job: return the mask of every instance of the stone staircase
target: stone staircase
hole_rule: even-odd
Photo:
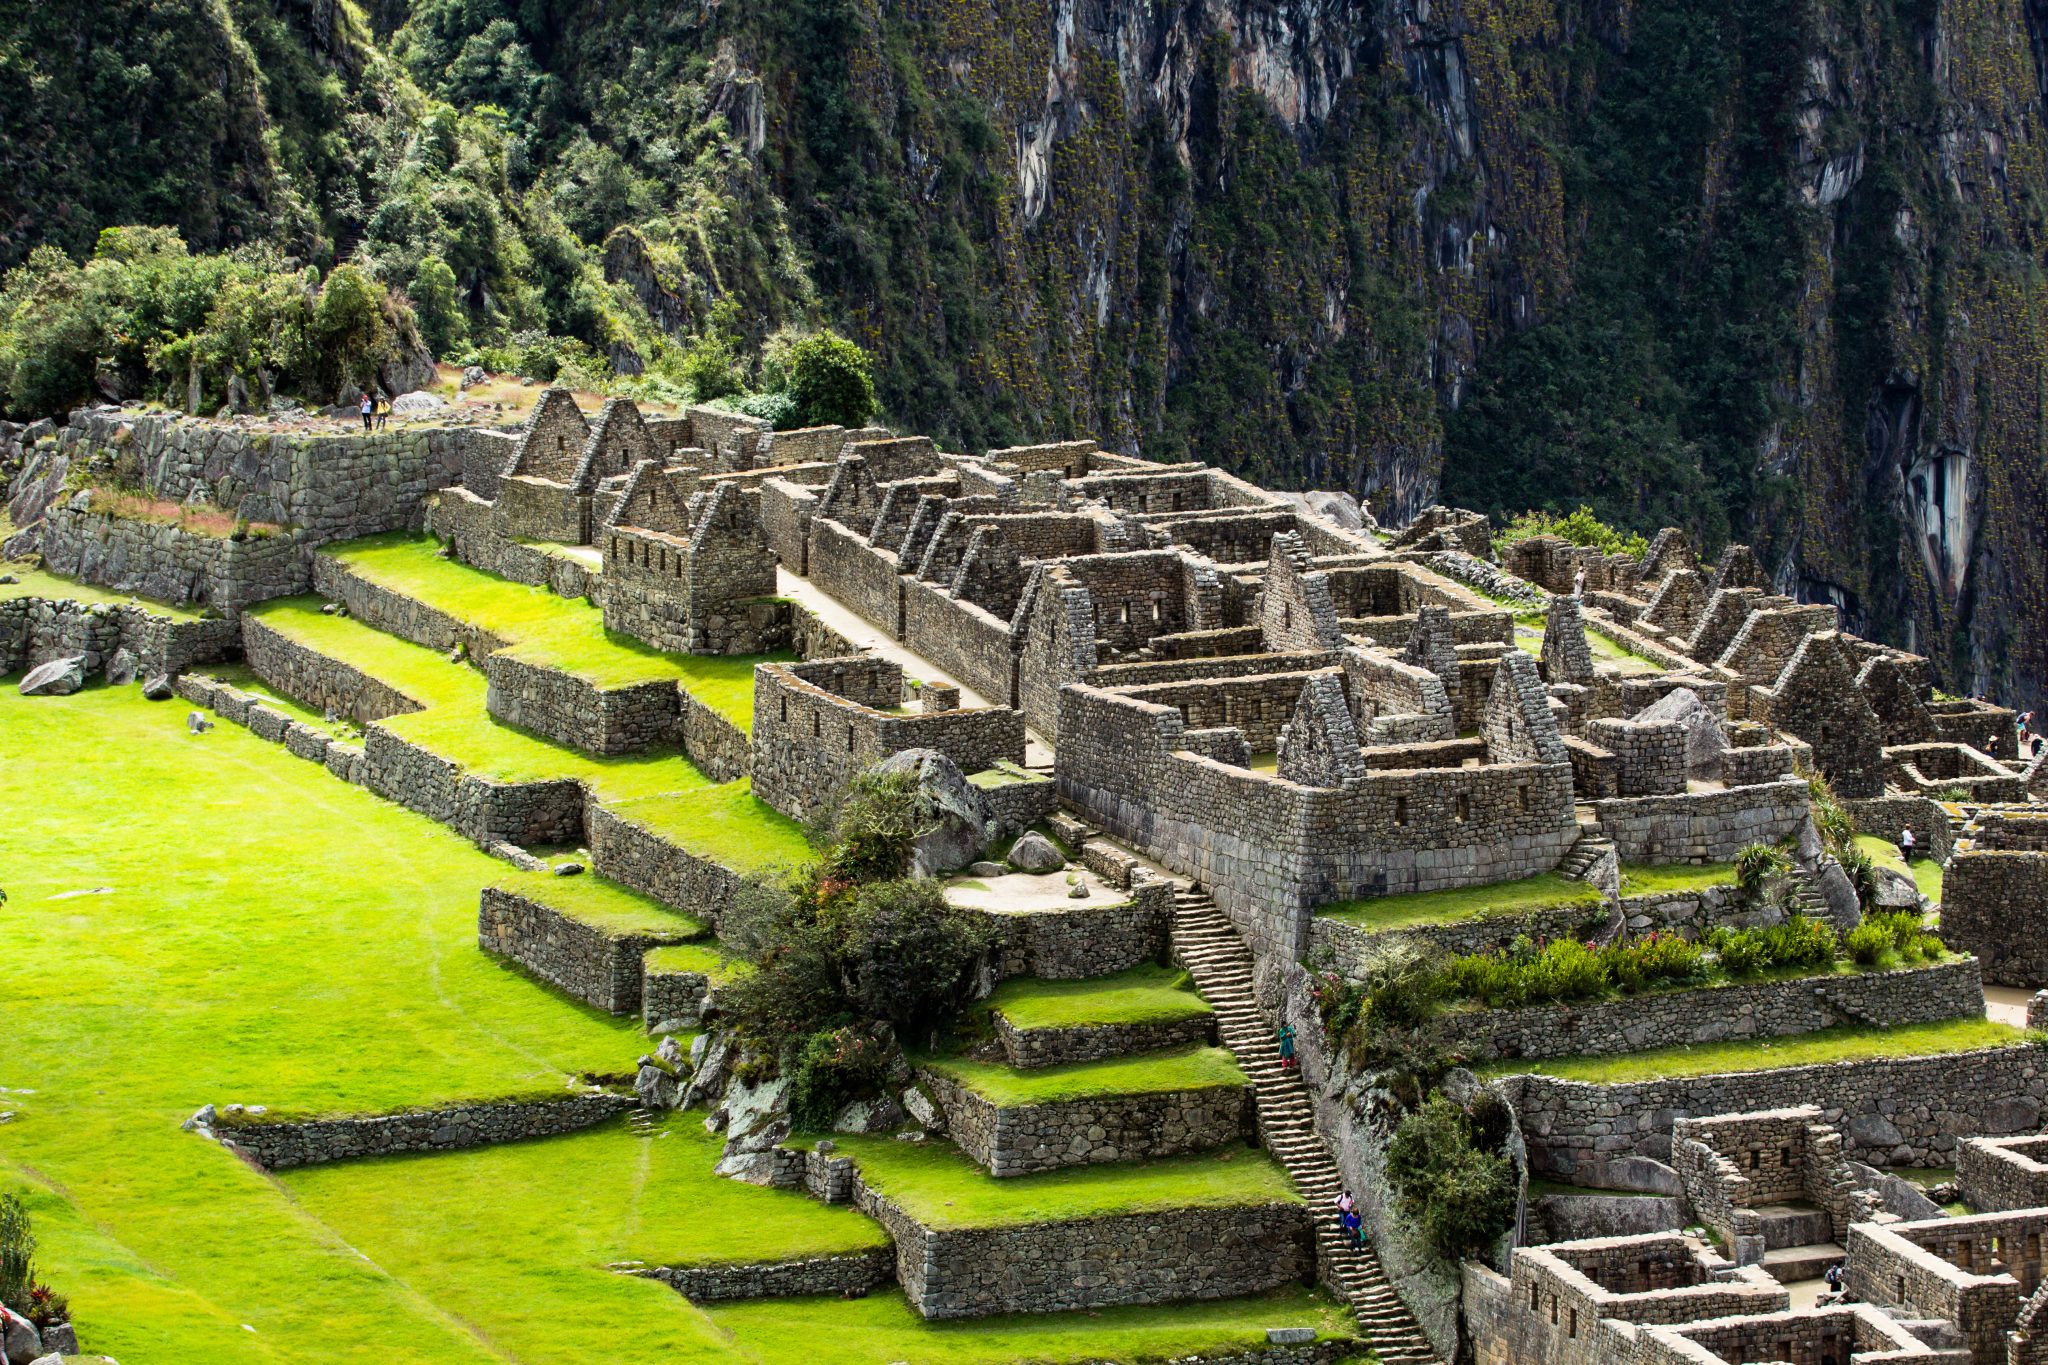
[[[1342,1185],[1337,1167],[1314,1127],[1312,1102],[1297,1072],[1281,1068],[1274,1033],[1254,1001],[1253,960],[1234,928],[1206,893],[1180,886],[1176,891],[1172,937],[1173,955],[1214,1010],[1220,1043],[1232,1052],[1254,1088],[1260,1136],[1309,1203],[1323,1278],[1351,1307],[1378,1361],[1438,1364],[1439,1358],[1368,1248],[1352,1249],[1339,1230],[1335,1202]]]
[[[1557,871],[1563,875],[1578,880],[1585,880],[1588,874],[1602,859],[1616,856],[1615,844],[1606,836],[1597,822],[1582,822],[1581,833],[1559,863]]]

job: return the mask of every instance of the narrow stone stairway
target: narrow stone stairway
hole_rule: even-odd
[[[1384,1273],[1371,1248],[1351,1248],[1339,1230],[1335,1201],[1342,1187],[1338,1168],[1314,1127],[1312,1102],[1298,1072],[1281,1068],[1274,1033],[1255,1003],[1253,991],[1253,959],[1231,924],[1206,893],[1177,887],[1172,934],[1173,957],[1190,973],[1198,990],[1214,1009],[1220,1042],[1233,1053],[1254,1089],[1261,1138],[1309,1202],[1323,1278],[1350,1305],[1378,1361],[1438,1364],[1439,1358]]]

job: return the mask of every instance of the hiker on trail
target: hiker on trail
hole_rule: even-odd
[[[375,402],[369,391],[365,389],[362,395],[359,409],[364,430],[369,433],[373,428]]]
[[[1575,573],[1572,592],[1573,598],[1583,598],[1586,579],[1586,568],[1582,565],[1577,568]]]
[[[1295,1032],[1290,1024],[1282,1023],[1276,1034],[1279,1050],[1280,1067],[1292,1069],[1296,1064],[1295,1055]]]
[[[1349,1244],[1355,1249],[1363,1248],[1362,1218],[1355,1207],[1344,1211],[1340,1217],[1340,1225]]]
[[[391,401],[388,397],[380,401],[376,415],[376,429],[381,431],[387,428],[391,410]]]
[[[1908,827],[1902,831],[1900,842],[1900,848],[1906,859],[1910,861],[1913,855],[1915,847],[1915,838],[1912,829]]]

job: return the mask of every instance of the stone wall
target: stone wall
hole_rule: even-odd
[[[585,1092],[547,1100],[501,1102],[483,1101],[389,1114],[296,1121],[250,1121],[226,1123],[216,1129],[220,1140],[266,1170],[274,1171],[330,1162],[416,1151],[457,1150],[556,1135],[588,1128],[636,1106],[633,1096]]]
[[[345,716],[359,725],[422,709],[421,704],[389,685],[351,665],[316,651],[271,628],[259,617],[249,616],[242,619],[242,644],[247,663],[267,685],[309,707]]]
[[[1163,1022],[1019,1029],[999,1010],[993,1016],[996,1035],[1010,1064],[1023,1070],[1114,1058],[1211,1041],[1215,1026],[1213,1015],[1205,1013],[1182,1019]]]
[[[403,595],[384,588],[352,572],[348,566],[333,557],[315,553],[312,563],[312,588],[324,598],[344,604],[351,616],[381,631],[444,653],[460,643],[472,658],[480,658],[506,646],[510,642]]]
[[[694,1302],[703,1303],[776,1297],[823,1296],[858,1298],[885,1287],[895,1279],[895,1251],[885,1246],[866,1250],[795,1258],[779,1261],[656,1267],[631,1272],[661,1281]]]
[[[1957,1150],[1957,1182],[1967,1203],[1974,1209],[1987,1212],[2048,1207],[2048,1137],[1997,1138],[1964,1138]]]
[[[1081,1165],[1163,1157],[1215,1148],[1245,1138],[1251,1095],[1248,1086],[1236,1085],[1184,1090],[1129,1093],[1000,1108],[937,1067],[921,1069],[920,1078],[946,1112],[948,1137],[967,1155],[997,1177],[1017,1176]]]
[[[580,783],[572,779],[552,779],[518,784],[494,782],[466,772],[453,762],[419,747],[378,723],[365,730],[363,783],[379,795],[454,828],[483,847],[502,841],[524,846],[583,843],[585,794]]]
[[[1603,1085],[1535,1075],[1507,1076],[1499,1084],[1519,1116],[1534,1173],[1586,1185],[1602,1185],[1606,1163],[1637,1154],[1664,1161],[1670,1154],[1670,1123],[1677,1117],[1813,1104],[1822,1110],[1822,1120],[1842,1129],[1851,1155],[1880,1166],[1946,1166],[1953,1161],[1959,1134],[2005,1135],[2040,1131],[2048,1098],[2048,1053],[2031,1044],[1949,1054]]]
[[[178,675],[193,666],[232,657],[240,641],[234,620],[180,620],[149,611],[146,607],[30,597],[0,599],[0,673],[22,671],[57,658],[83,655],[88,676],[101,671],[112,654],[125,647],[137,656],[140,674]]]
[[[1601,800],[1593,803],[1596,815],[1624,863],[1728,862],[1740,848],[1752,843],[1778,843],[1793,836],[1809,815],[1809,790],[1804,780],[1788,778],[1762,785],[1696,793]]]
[[[1858,833],[1874,835],[1897,844],[1903,831],[1910,828],[1915,838],[1915,855],[1945,863],[1951,851],[1952,836],[1946,813],[1938,802],[1924,796],[1886,796],[1888,797],[1845,800],[1842,804]]]
[[[616,809],[593,805],[589,820],[589,843],[594,870],[602,876],[677,909],[714,927],[738,890],[741,875],[712,860],[694,855],[652,834]]]
[[[761,520],[764,537],[782,566],[799,575],[810,575],[809,548],[812,521],[819,501],[818,490],[795,483],[785,478],[768,478],[761,485]]]
[[[965,773],[974,774],[1004,761],[1021,764],[1025,756],[1024,717],[1008,708],[978,708],[891,715],[903,697],[902,666],[874,657],[858,656],[785,665],[764,665],[756,669],[752,759],[753,791],[760,799],[801,822],[832,810],[843,788],[854,776],[893,754],[918,747],[945,752]]]
[[[673,678],[607,689],[578,676],[519,658],[517,648],[489,654],[481,662],[488,681],[487,710],[498,721],[536,733],[562,746],[597,755],[614,755],[675,746],[681,739],[681,692]]]
[[[656,970],[643,960],[643,975],[641,987],[641,1006],[643,1022],[648,1032],[672,1032],[700,1027],[709,997],[710,979],[706,973],[694,971]]]
[[[1988,1365],[2007,1365],[2007,1332],[2014,1325],[2024,1300],[2041,1281],[2043,1233],[2048,1230],[2048,1214],[2036,1209],[2021,1213],[2003,1212],[1884,1225],[1866,1223],[1847,1229],[1849,1298],[1877,1305],[1903,1318],[1937,1319],[1957,1325],[1969,1349],[1968,1359]]]
[[[680,738],[684,752],[699,769],[714,782],[722,783],[750,775],[752,762],[752,750],[750,736],[736,724],[685,690],[678,691],[681,708]]]
[[[533,974],[594,1007],[618,1015],[636,1013],[642,1005],[642,957],[649,948],[701,936],[697,927],[678,918],[675,930],[662,934],[612,932],[564,913],[540,901],[503,888],[489,887],[481,891],[477,938],[482,951],[513,960]]]
[[[1987,982],[2022,987],[2048,986],[2048,871],[2048,814],[2007,815],[1983,810],[1974,817],[1957,842],[1944,872],[1941,925],[1944,938],[1959,950],[1980,954]]]
[[[546,586],[561,596],[588,598],[602,606],[602,577],[598,568],[575,558],[560,548],[527,544],[500,534],[492,525],[492,504],[459,487],[440,492],[428,500],[427,529],[450,546],[458,560],[488,573],[517,582]]]
[[[1976,958],[1897,970],[1733,983],[1707,988],[1655,992],[1609,1000],[1550,1004],[1517,1009],[1456,1011],[1438,1017],[1442,1035],[1451,1053],[1476,1061],[1621,1054],[1650,1048],[1804,1034],[1835,1026],[1899,1026],[1974,1016],[1982,1012],[1982,983]]]
[[[42,522],[41,547],[48,569],[62,576],[167,602],[199,604],[227,610],[306,591],[311,581],[303,539],[296,533],[253,534],[242,540],[187,532],[174,524],[128,519],[61,506],[51,508]]]
[[[1077,902],[1058,910],[1001,913],[991,915],[1003,937],[997,951],[999,976],[1032,976],[1049,979],[1078,979],[1116,972],[1143,962],[1163,960],[1167,949],[1172,900],[1172,883],[1150,879],[1132,888],[1130,899],[1105,905]]]
[[[929,584],[905,580],[903,640],[908,647],[980,695],[992,705],[1011,706],[1016,702],[1016,660],[1009,624],[970,602],[958,600]]]
[[[811,521],[808,560],[811,583],[893,638],[903,638],[903,581],[895,553],[870,546],[864,535],[833,520],[819,518]]]

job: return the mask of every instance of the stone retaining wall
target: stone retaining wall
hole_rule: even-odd
[[[1206,1087],[1187,1090],[1106,1095],[1074,1100],[1004,1107],[996,1105],[937,1068],[923,1068],[919,1078],[946,1112],[948,1136],[971,1158],[997,1177],[1017,1176],[1081,1165],[1170,1156],[1218,1147],[1247,1137],[1251,1092],[1248,1085]]]
[[[1202,1014],[1182,1019],[1148,1023],[1104,1024],[1019,1030],[998,1010],[993,1017],[996,1034],[1010,1064],[1023,1070],[1121,1057],[1173,1047],[1210,1042],[1214,1031],[1214,1015]]]
[[[713,781],[721,783],[750,775],[752,770],[752,744],[747,732],[685,690],[679,689],[680,707],[680,739],[684,751],[695,765]]]
[[[567,672],[514,657],[514,651],[499,651],[484,658],[481,665],[489,683],[485,707],[496,720],[533,732],[562,746],[595,755],[616,755],[674,746],[682,736],[680,690],[674,679],[662,679],[625,687],[605,688]]]
[[[364,1157],[421,1151],[457,1150],[556,1135],[589,1128],[636,1106],[634,1097],[602,1093],[582,1093],[547,1100],[475,1103],[381,1115],[273,1122],[244,1122],[218,1126],[217,1138],[264,1169],[273,1171]]]
[[[1932,1056],[1874,1060],[1604,1085],[1533,1075],[1509,1076],[1498,1083],[1515,1109],[1528,1145],[1531,1173],[1592,1186],[1603,1185],[1606,1163],[1634,1155],[1668,1160],[1674,1118],[1815,1104],[1824,1122],[1842,1128],[1849,1151],[1868,1164],[1883,1166],[1945,1166],[1953,1163],[1959,1135],[2030,1134],[2041,1130],[2048,1100],[2048,1052],[2032,1044]]]
[[[344,604],[352,616],[377,629],[443,653],[461,643],[475,660],[504,647],[509,642],[416,601],[368,581],[331,556],[314,554],[312,568],[313,589],[323,597]]]
[[[428,503],[427,530],[448,544],[459,561],[496,576],[527,584],[545,586],[564,597],[587,598],[602,607],[603,578],[599,569],[559,552],[509,539],[493,528],[493,504],[462,488],[451,488],[433,496]]]
[[[1892,796],[1886,797],[1844,800],[1841,804],[1850,817],[1858,833],[1873,835],[1897,843],[1903,830],[1911,828],[1915,839],[1915,855],[1945,863],[1952,848],[1952,836],[1946,813],[1938,802],[1923,796]]]
[[[895,1253],[893,1247],[885,1246],[859,1251],[775,1261],[696,1266],[664,1266],[630,1272],[665,1283],[694,1302],[703,1303],[764,1298],[828,1295],[845,1298],[862,1297],[891,1283],[895,1277]]]
[[[655,836],[613,809],[593,804],[589,818],[588,845],[597,874],[678,909],[714,928],[740,886],[740,874],[714,861],[690,853]]]
[[[1049,979],[1078,979],[1119,971],[1142,962],[1163,960],[1167,949],[1171,915],[1172,883],[1152,881],[1135,888],[1129,900],[1100,905],[1074,901],[1068,909],[991,914],[1003,936],[997,955],[999,976],[1031,976]]]
[[[1843,1025],[1894,1027],[1975,1016],[1983,1009],[1982,980],[1975,957],[1900,970],[1737,983],[1700,989],[1666,991],[1606,1000],[1444,1014],[1437,1022],[1448,1050],[1471,1061],[1618,1054],[1665,1046],[1696,1045],[1735,1039],[1791,1036]]]
[[[648,1032],[671,1032],[700,1027],[710,997],[710,979],[706,973],[691,971],[659,971],[648,969],[643,959],[643,973],[641,989],[641,1012],[644,1026]]]
[[[364,785],[379,795],[450,826],[484,847],[502,841],[523,846],[585,842],[585,795],[581,784],[573,779],[553,779],[516,784],[494,782],[466,772],[455,763],[404,740],[379,724],[370,725],[364,736]]]
[[[360,725],[422,709],[421,704],[372,675],[297,642],[252,616],[242,621],[242,642],[247,663],[269,686],[311,708],[347,716]]]
[[[178,675],[193,666],[232,657],[239,644],[239,633],[234,620],[182,620],[155,613],[140,605],[115,605],[21,596],[0,601],[0,673],[23,671],[57,658],[84,655],[87,676],[102,671],[108,659],[122,647],[137,655],[140,674]]]
[[[623,1015],[639,1012],[642,1002],[642,958],[649,948],[702,936],[695,927],[679,920],[672,933],[614,934],[531,898],[492,886],[481,892],[478,925],[479,947],[485,952],[510,959],[569,994],[611,1014]]]
[[[1623,863],[1721,862],[1730,860],[1743,847],[1753,843],[1777,843],[1793,836],[1809,815],[1809,789],[1802,779],[1787,778],[1762,785],[1732,788],[1725,791],[1603,800],[1593,803],[1596,815]]]
[[[174,524],[128,519],[61,506],[49,509],[41,525],[41,547],[48,570],[65,577],[173,603],[196,603],[228,611],[272,598],[305,592],[311,584],[305,539],[297,533],[251,535],[242,540],[187,532]]]
[[[1049,775],[1039,775],[1027,780],[1022,779],[979,789],[989,808],[991,815],[1005,833],[1018,833],[1037,825],[1058,810],[1058,790],[1056,781]]]

